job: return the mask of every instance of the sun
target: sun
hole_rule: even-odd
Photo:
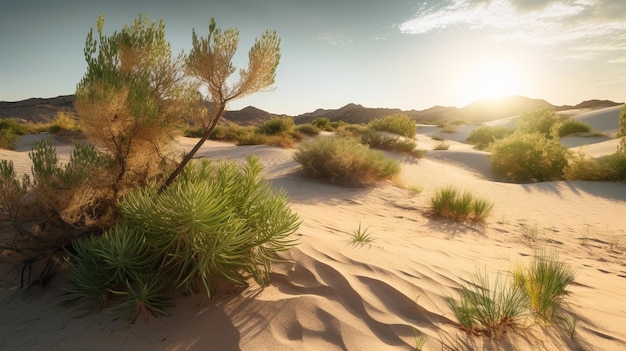
[[[458,86],[459,98],[463,103],[467,104],[480,99],[490,99],[515,95],[519,95],[524,81],[520,66],[513,61],[501,58],[488,58],[473,65],[460,77]]]

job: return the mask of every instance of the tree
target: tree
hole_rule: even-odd
[[[231,84],[227,83],[236,70],[232,62],[233,57],[237,50],[239,39],[238,29],[232,28],[222,31],[212,18],[209,25],[209,32],[207,37],[199,37],[194,30],[192,34],[192,48],[186,60],[186,73],[197,80],[202,87],[206,88],[211,106],[194,117],[203,130],[202,136],[196,145],[184,157],[163,185],[161,191],[170,185],[212,133],[222,116],[227,104],[231,101],[268,88],[274,83],[276,70],[280,57],[280,40],[275,31],[266,31],[261,37],[256,39],[248,54],[249,60],[247,69],[241,69],[239,80]]]
[[[165,155],[164,148],[173,137],[173,126],[181,122],[181,102],[188,87],[184,82],[183,55],[172,58],[170,46],[166,40],[163,19],[158,24],[139,14],[131,25],[124,25],[120,32],[115,31],[109,36],[103,35],[104,13],[97,20],[98,37],[94,37],[93,28],[88,32],[84,52],[88,70],[77,86],[75,105],[80,118],[80,127],[94,144],[103,147],[111,153],[116,162],[114,190],[116,194],[126,187],[133,187],[145,183],[147,179],[161,173]]]

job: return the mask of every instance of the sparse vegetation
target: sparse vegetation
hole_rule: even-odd
[[[466,141],[472,144],[477,148],[481,150],[488,148],[492,143],[503,138],[507,137],[513,133],[513,130],[502,126],[482,126],[478,128],[473,130]]]
[[[296,127],[296,131],[301,134],[309,136],[314,137],[320,134],[321,133],[321,129],[312,124],[301,124],[303,125],[299,125]]]
[[[451,185],[438,190],[431,198],[431,210],[434,215],[452,219],[458,221],[481,222],[485,222],[491,211],[493,204],[487,200],[476,198],[471,192],[465,191],[461,191]]]
[[[337,137],[320,137],[300,145],[294,157],[303,167],[304,174],[310,177],[323,180],[337,185],[366,185],[391,178],[400,172],[400,166],[397,161],[386,158],[382,152],[370,149],[366,146],[359,143],[356,139]]]
[[[568,118],[561,121],[557,126],[557,133],[559,137],[562,137],[578,133],[587,133],[591,132],[591,126],[583,122]]]
[[[450,144],[442,140],[443,141],[438,142],[434,147],[434,150],[438,150],[443,151],[448,150],[450,146]]]
[[[538,182],[560,179],[563,174],[563,169],[567,164],[568,150],[555,139],[549,139],[540,133],[526,134],[522,134],[516,132],[508,137],[494,142],[491,148],[491,161],[494,174],[502,179],[522,182],[527,181],[540,181]]]
[[[426,152],[423,150],[416,150],[417,143],[410,139],[391,134],[387,134],[369,129],[361,133],[361,143],[369,146],[372,148],[407,154],[416,157],[422,157]]]
[[[564,179],[571,180],[607,181],[621,181],[626,180],[626,152],[619,152],[600,158],[594,158],[588,157],[583,153],[574,154],[570,156],[567,166],[563,167]]]
[[[381,119],[375,119],[369,123],[369,128],[378,131],[382,131],[391,133],[410,138],[414,138],[416,134],[416,126],[414,121],[404,114],[395,114],[388,116]]]
[[[314,126],[321,130],[326,131],[332,131],[337,128],[332,125],[330,120],[326,118],[315,118],[310,124]]]
[[[521,114],[516,121],[516,132],[519,134],[534,134],[538,133],[544,136],[545,138],[550,139],[558,137],[558,124],[562,119],[557,115],[555,111],[546,109],[540,109],[534,111]],[[557,131],[555,134],[555,125],[557,127]]]

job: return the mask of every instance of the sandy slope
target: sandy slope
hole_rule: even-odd
[[[401,180],[408,186],[417,185],[423,188],[423,193],[415,194],[388,183],[369,188],[342,188],[308,180],[298,173],[299,165],[292,160],[294,151],[262,146],[239,147],[210,141],[199,152],[204,157],[243,160],[248,153],[260,156],[267,178],[288,192],[292,208],[304,220],[299,230],[300,244],[286,254],[287,262],[273,265],[272,285],[262,290],[254,284],[240,295],[227,295],[208,301],[199,296],[179,298],[169,317],[139,321],[131,326],[106,314],[94,314],[75,320],[78,309],[57,307],[64,282],[62,274],[57,275],[47,287],[27,291],[11,290],[0,293],[0,349],[57,350],[343,350],[414,350],[414,329],[428,337],[424,350],[440,350],[439,339],[448,335],[464,336],[453,324],[454,318],[445,301],[446,297],[455,295],[461,281],[480,269],[495,274],[527,261],[535,248],[549,248],[578,271],[565,307],[567,312],[579,318],[576,339],[569,339],[561,329],[536,326],[515,330],[498,339],[469,338],[475,350],[611,350],[626,349],[624,292],[626,288],[626,184],[604,182],[556,182],[519,185],[491,181],[487,154],[475,150],[453,140],[449,151],[433,151],[420,160],[398,157],[402,162]],[[451,183],[495,203],[493,214],[486,226],[469,226],[433,219],[426,214],[430,195],[440,187]],[[369,245],[353,245],[350,235],[360,224],[370,230],[376,240]],[[24,169],[29,169],[27,151],[6,154]],[[189,149],[196,140],[183,138],[179,142],[182,149]],[[421,134],[418,140],[431,146],[436,142]]]

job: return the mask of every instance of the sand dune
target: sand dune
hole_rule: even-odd
[[[515,329],[498,339],[469,338],[475,350],[626,350],[626,332],[624,328],[626,279],[625,259],[626,247],[626,184],[605,182],[553,182],[533,184],[511,184],[492,181],[487,155],[452,139],[449,151],[431,151],[423,160],[396,156],[402,163],[401,179],[404,184],[423,187],[422,193],[416,194],[389,183],[367,188],[342,188],[309,180],[299,174],[300,167],[293,159],[294,151],[264,146],[236,146],[210,141],[198,152],[201,157],[243,160],[249,153],[259,156],[269,181],[288,192],[292,209],[299,214],[303,222],[297,233],[301,244],[285,254],[286,262],[273,265],[271,286],[261,289],[253,283],[243,293],[220,296],[207,302],[202,296],[179,297],[169,317],[154,318],[131,325],[106,314],[92,314],[77,320],[78,308],[57,307],[65,282],[62,274],[57,274],[48,286],[24,292],[16,289],[0,292],[0,349],[57,350],[207,350],[414,350],[414,330],[428,337],[424,350],[440,350],[439,338],[457,335],[465,337],[454,325],[454,317],[444,299],[455,294],[461,282],[479,269],[493,273],[510,270],[515,264],[526,263],[537,247],[553,250],[578,272],[564,309],[579,319],[576,338],[571,340],[559,327],[538,327]],[[494,202],[493,214],[486,226],[470,226],[431,218],[427,212],[430,195],[440,187],[451,184],[470,190],[476,195]],[[354,245],[350,234],[360,225],[370,230],[375,239],[370,245]],[[26,151],[0,153],[24,169],[30,168]],[[189,149],[197,140],[180,137],[178,144],[181,150]],[[422,131],[417,140],[432,147],[435,142]]]

